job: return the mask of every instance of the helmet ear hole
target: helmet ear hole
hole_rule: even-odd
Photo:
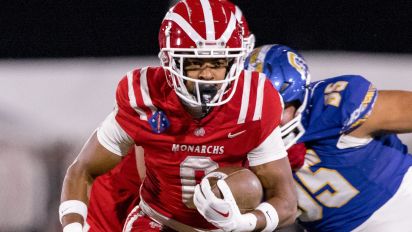
[[[279,90],[280,91],[278,92],[282,94],[290,85],[290,83],[286,82],[284,82],[281,86]]]

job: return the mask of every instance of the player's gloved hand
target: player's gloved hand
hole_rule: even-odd
[[[217,198],[211,189],[211,188],[208,178],[204,178],[195,188],[194,195],[194,204],[201,215],[208,221],[215,226],[226,231],[233,231],[237,232],[244,231],[251,231],[255,229],[257,220],[256,216],[250,213],[241,214],[229,187],[224,180],[218,180],[217,185],[223,196],[223,199]]]

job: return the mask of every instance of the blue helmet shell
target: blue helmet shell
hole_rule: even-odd
[[[284,102],[287,103],[295,101],[299,101],[300,103],[304,103],[307,87],[310,82],[310,75],[308,67],[303,57],[294,50],[286,46],[277,44],[267,45],[254,49],[245,61],[245,69],[248,70],[261,72],[265,73],[267,77],[271,82],[274,87],[278,90],[282,97]]]

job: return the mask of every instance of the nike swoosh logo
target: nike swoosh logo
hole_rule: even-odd
[[[224,213],[217,210],[212,207],[211,207],[213,210],[224,217],[228,217],[229,216],[229,212]]]
[[[231,133],[228,134],[228,138],[233,138],[238,136],[246,132],[246,130],[244,130],[233,134]]]
[[[272,219],[268,211],[266,211],[266,213],[270,220],[272,221]]]

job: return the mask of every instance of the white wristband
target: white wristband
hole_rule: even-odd
[[[277,212],[275,208],[270,204],[265,202],[262,202],[256,209],[256,210],[260,210],[264,214],[266,221],[266,227],[261,231],[264,232],[270,232],[275,230],[278,225],[279,221],[279,217]]]
[[[65,215],[73,213],[78,214],[82,216],[84,221],[86,220],[87,216],[87,207],[85,203],[81,201],[77,200],[69,200],[62,202],[59,207],[59,215],[60,223],[62,223],[62,219]]]
[[[241,214],[241,222],[240,220],[241,225],[239,227],[240,231],[253,231],[256,227],[257,221],[257,217],[253,214],[251,213]]]
[[[81,224],[77,222],[72,223],[68,224],[63,228],[63,232],[83,232],[83,228]]]

